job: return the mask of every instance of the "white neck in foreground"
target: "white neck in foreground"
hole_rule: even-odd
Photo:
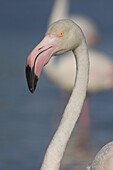
[[[48,148],[45,155],[44,160],[42,165],[41,170],[57,170],[60,168],[60,164],[65,150],[66,146],[71,134],[74,127],[77,121],[81,111],[82,107],[86,94],[87,87],[88,81],[89,63],[87,48],[85,41],[84,39],[82,43],[78,48],[77,48],[73,51],[76,59],[77,68],[77,72],[75,84],[73,91],[65,110],[59,126]]]

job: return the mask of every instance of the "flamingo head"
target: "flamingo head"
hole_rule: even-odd
[[[37,45],[29,55],[26,62],[26,76],[29,90],[33,93],[36,87],[37,82],[39,78],[43,67],[49,62],[50,58],[54,55],[59,55],[64,53],[70,50],[74,50],[81,42],[81,35],[80,37],[81,32],[78,26],[72,21],[67,19],[68,20],[60,20],[54,23],[49,27],[45,36],[41,42]]]

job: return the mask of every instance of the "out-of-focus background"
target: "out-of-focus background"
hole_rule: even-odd
[[[28,90],[25,75],[25,64],[27,56],[37,43],[41,40],[45,33],[50,15],[55,1],[51,0],[30,0],[16,1],[12,0],[8,1],[4,0],[0,0],[0,170],[31,170],[39,169],[46,149],[56,128],[59,120],[59,113],[63,109],[60,103],[60,92],[59,88],[46,78],[45,74],[43,73],[38,83],[37,91],[32,95]],[[104,144],[113,139],[113,92],[111,88],[110,90],[95,93],[89,96],[90,117],[91,121],[88,141],[91,152],[99,150]],[[97,0],[93,1],[87,0],[70,0],[69,14],[81,14],[89,17],[97,24],[100,34],[100,43],[94,48],[105,53],[112,58],[113,56],[113,0]],[[65,98],[64,99],[63,103],[66,103]]]

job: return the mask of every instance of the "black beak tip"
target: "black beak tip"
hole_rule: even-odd
[[[32,69],[28,66],[30,65],[26,66],[26,76],[28,87],[31,93],[33,93],[35,91],[38,79],[39,78],[35,75],[34,70],[35,69]]]
[[[30,88],[29,87],[29,91],[33,94],[35,90],[36,89]]]

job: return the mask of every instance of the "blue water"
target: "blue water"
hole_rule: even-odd
[[[53,3],[53,0],[31,0],[16,1],[12,0],[8,1],[4,0],[0,0],[0,97],[0,166],[0,170],[34,170],[39,169],[46,148],[55,130],[54,124],[57,120],[57,112],[59,105],[59,99],[60,93],[58,89],[45,78],[44,74],[42,74],[36,92],[32,95],[28,90],[25,77],[25,62],[27,56],[31,50],[41,39],[46,31],[47,23]],[[87,0],[84,1],[80,0],[72,0],[70,7],[70,13],[80,13],[88,15],[98,24],[101,34],[102,42],[97,48],[113,56],[113,22],[112,18],[113,14],[113,0],[97,0],[93,1]],[[113,107],[112,103],[113,99],[113,92],[111,91],[90,96],[90,101],[91,119],[92,123],[90,136],[93,141],[96,137],[100,141],[99,145],[112,139],[113,139],[112,129],[113,131]]]

